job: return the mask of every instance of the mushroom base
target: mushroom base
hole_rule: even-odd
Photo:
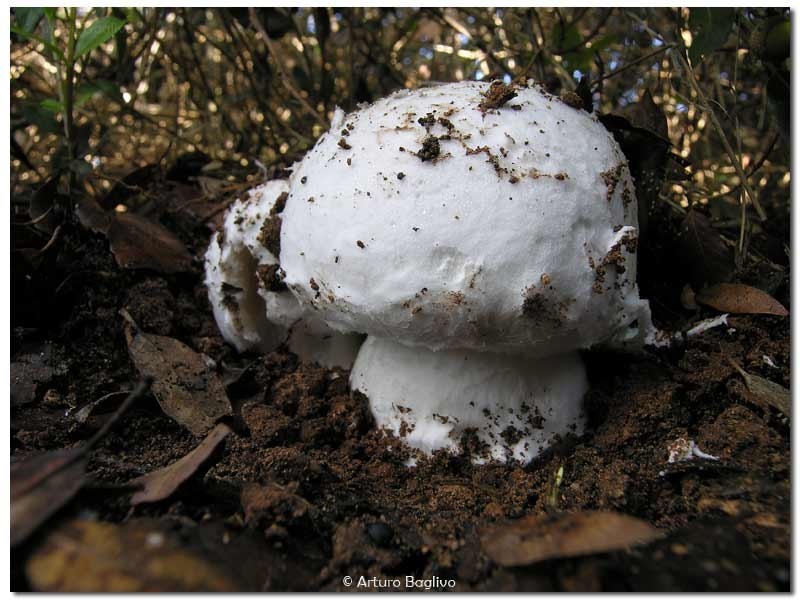
[[[426,454],[442,449],[455,453],[468,451],[477,464],[491,461],[528,463],[560,436],[582,433],[584,425],[583,397],[588,388],[585,369],[578,352],[540,359],[469,351],[432,351],[417,347],[407,347],[385,339],[369,336],[360,349],[351,373],[351,388],[367,395],[378,427],[388,430],[414,448]]]

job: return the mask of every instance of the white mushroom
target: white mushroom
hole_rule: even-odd
[[[654,334],[648,303],[639,298],[636,280],[637,205],[627,163],[613,137],[593,115],[569,106],[532,85],[515,89],[496,84],[465,82],[394,94],[349,115],[336,111],[331,129],[295,168],[283,218],[280,259],[287,284],[304,307],[338,331],[368,333],[350,382],[368,396],[378,424],[399,433],[403,418],[394,407],[413,407],[416,428],[404,438],[425,453],[440,448],[456,449],[462,432],[477,427],[493,458],[529,460],[555,435],[579,429],[585,376],[574,351],[600,344],[639,347]],[[498,435],[498,427],[516,423],[509,416],[495,424],[491,416],[510,409],[518,416],[529,401],[544,419],[543,430],[518,427],[522,436],[511,444]]]
[[[205,259],[207,290],[217,324],[224,338],[240,352],[255,349],[265,352],[273,350],[286,340],[291,350],[305,360],[315,361],[325,366],[351,367],[362,336],[341,334],[333,331],[312,314],[304,314],[302,306],[282,285],[275,245],[279,244],[280,220],[271,222],[280,215],[289,188],[287,180],[272,180],[250,191],[244,200],[237,200],[228,211],[222,230],[212,238]]]

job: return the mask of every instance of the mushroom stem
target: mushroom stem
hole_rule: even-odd
[[[409,347],[370,335],[361,347],[351,373],[351,388],[367,395],[377,425],[403,439],[409,446],[427,454],[443,448],[454,453],[469,451],[475,463],[515,460],[527,464],[559,436],[581,433],[584,425],[583,398],[588,386],[584,365],[577,351],[553,357],[532,359],[527,357],[457,350],[435,352],[419,347]]]

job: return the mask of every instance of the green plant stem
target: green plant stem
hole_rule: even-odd
[[[68,160],[70,164],[76,158],[75,154],[76,150],[74,124],[74,83],[75,75],[74,71],[75,59],[76,27],[76,18],[77,8],[66,8],[67,16],[67,44],[64,59],[64,71],[60,87],[61,102],[64,109],[64,129]],[[70,192],[75,186],[76,181],[74,171],[69,168],[69,186]]]

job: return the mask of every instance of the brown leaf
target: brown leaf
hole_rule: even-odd
[[[130,355],[137,368],[142,374],[153,378],[153,392],[165,413],[197,436],[204,435],[221,417],[231,414],[232,410],[221,379],[208,365],[204,357],[174,338],[136,331],[131,325],[125,331]]]
[[[60,222],[53,209],[59,202],[63,202],[68,199],[58,192],[58,187],[59,177],[52,177],[36,190],[30,200],[28,213],[31,221],[35,221],[34,227],[40,231],[52,234]]]
[[[192,257],[186,249],[182,242],[163,226],[131,213],[116,214],[108,229],[107,236],[117,263],[123,269],[151,269],[164,273],[188,272],[192,266]]]
[[[747,373],[736,361],[728,358],[728,362],[739,372],[744,380],[747,387],[759,400],[776,409],[787,417],[791,417],[791,394],[789,390],[776,383],[756,375]]]
[[[225,210],[230,202],[226,200],[215,200],[210,198],[195,185],[191,186],[180,183],[175,183],[170,190],[171,193],[167,194],[166,200],[169,204],[168,208],[170,212],[184,215],[199,223],[205,223],[208,228],[214,231],[221,230],[224,222]]]
[[[103,208],[112,209],[117,205],[122,203],[142,192],[142,188],[151,186],[154,181],[157,181],[161,173],[161,168],[159,164],[150,164],[135,169],[129,173],[120,180],[116,182],[109,192],[100,200],[100,204]]]
[[[686,272],[686,277],[694,289],[700,289],[705,285],[715,284],[729,280],[734,270],[733,253],[724,243],[717,232],[712,226],[708,217],[696,210],[690,210],[681,224],[677,241],[676,254],[675,258]]]
[[[53,515],[75,496],[85,482],[85,473],[86,459],[82,448],[50,451],[12,464],[10,470],[11,503],[10,508],[11,534],[11,546],[13,547],[24,541],[43,523]]]
[[[767,314],[781,316],[788,316],[788,312],[780,303],[767,293],[757,288],[742,284],[732,284],[722,283],[706,288],[696,295],[696,300],[721,312],[755,314]]]
[[[589,511],[576,513],[553,515],[532,515],[511,523],[490,528],[482,532],[481,543],[484,552],[496,563],[503,566],[515,566],[528,565],[545,560],[609,552],[625,549],[635,545],[646,544],[662,536],[661,532],[644,521],[622,514],[604,511]]]
[[[86,228],[96,233],[101,233],[105,235],[108,231],[114,218],[114,214],[104,211],[98,203],[92,198],[88,196],[82,196],[78,202],[76,208],[76,214],[81,224]]]
[[[191,269],[192,257],[180,240],[164,227],[135,214],[106,211],[91,197],[83,197],[77,204],[76,213],[81,224],[92,232],[104,234],[107,238],[118,265],[125,269],[135,269],[146,268],[165,273],[185,272]]]
[[[200,592],[241,591],[235,581],[218,568],[216,561],[208,560],[200,553],[184,546],[177,535],[166,525],[145,521],[132,521],[122,525],[81,520],[74,520],[61,527],[49,536],[30,558],[26,566],[26,572],[32,587],[39,592]]]
[[[83,445],[77,448],[63,449],[47,452],[12,464],[10,471],[11,505],[11,547],[23,542],[41,525],[77,494],[86,480],[85,470],[88,453],[98,441],[102,439],[119,419],[136,400],[146,393],[150,386],[150,381],[146,380],[139,383],[122,404],[97,432]]]
[[[168,498],[179,486],[193,475],[196,471],[210,456],[218,445],[232,430],[226,425],[221,423],[217,425],[195,449],[180,459],[164,468],[152,472],[131,481],[130,483],[143,486],[142,490],[134,494],[131,500],[131,505],[137,505],[142,503],[155,502]]]

